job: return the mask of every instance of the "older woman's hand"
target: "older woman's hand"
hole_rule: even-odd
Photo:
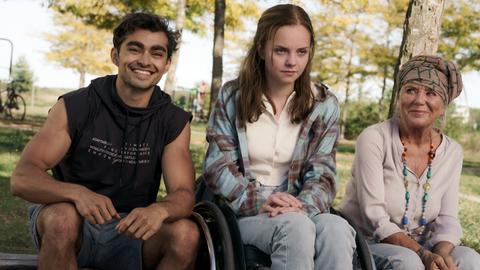
[[[452,270],[447,264],[442,256],[439,255],[426,250],[421,258],[423,263],[424,263],[426,270]]]
[[[445,262],[448,267],[449,270],[458,270],[457,265],[454,258],[452,256],[448,255],[446,256],[442,256]]]

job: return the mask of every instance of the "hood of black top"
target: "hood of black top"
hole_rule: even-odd
[[[155,86],[147,108],[137,108],[131,107],[124,103],[123,101],[117,93],[116,84],[117,75],[110,75],[92,80],[90,85],[99,97],[101,101],[112,116],[116,123],[123,128],[128,128],[124,125],[129,125],[136,126],[140,124],[140,122],[147,120],[154,114],[165,108],[167,104],[171,103],[171,99],[169,95],[164,92],[157,86]]]

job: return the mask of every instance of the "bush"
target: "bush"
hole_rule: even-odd
[[[466,132],[469,129],[467,124],[463,122],[463,118],[460,116],[456,114],[455,109],[456,111],[455,104],[451,103],[453,104],[450,104],[447,110],[447,115],[446,124],[444,129],[444,133],[450,137],[456,139],[454,140],[459,140]]]
[[[12,73],[12,81],[11,81],[9,86],[14,89],[18,92],[28,92],[32,90],[33,86],[33,77],[34,77],[33,73],[30,69],[27,61],[25,57],[20,57],[17,63],[13,66]]]
[[[373,124],[380,122],[381,120],[380,118],[379,107],[377,103],[373,102],[358,101],[350,104],[349,111],[344,127],[345,129],[344,135],[345,139],[352,140],[356,139],[359,134],[367,127]]]

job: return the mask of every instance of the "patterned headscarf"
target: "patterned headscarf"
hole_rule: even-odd
[[[463,86],[461,75],[456,66],[453,62],[445,60],[436,56],[430,56],[420,55],[413,57],[402,66],[399,72],[399,89],[405,84],[413,81],[416,83],[430,88],[441,96],[446,105],[448,104],[461,93]],[[396,91],[398,96],[400,91]]]

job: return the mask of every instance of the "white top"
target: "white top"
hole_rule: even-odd
[[[253,123],[246,122],[246,131],[249,159],[250,157],[250,167],[256,178],[261,184],[271,186],[277,186],[281,184],[283,180],[287,178],[293,155],[294,149],[299,137],[301,124],[292,124],[288,108],[295,93],[294,91],[288,98],[278,120],[275,119],[272,106],[263,95],[263,101],[266,107],[266,111],[260,115],[257,121]]]
[[[405,208],[405,190],[402,171],[403,167],[401,157],[403,150],[399,135],[398,126],[394,120],[389,120],[372,126],[364,130],[357,139],[355,157],[352,169],[352,178],[346,188],[346,193],[341,205],[342,211],[351,217],[367,237],[371,237],[379,241],[395,233],[403,231],[401,222]],[[463,158],[463,152],[460,145],[448,137],[444,135],[442,141],[436,151],[436,155],[432,162],[432,171],[431,186],[426,208],[426,217],[429,224],[426,238],[427,244],[432,246],[441,241],[446,241],[459,245],[462,231],[458,218],[458,207],[459,183]],[[408,173],[410,197],[409,210],[407,214],[409,221],[408,227],[412,231],[419,227],[421,213],[423,190],[422,186],[426,179],[427,168],[418,179],[409,168]]]

